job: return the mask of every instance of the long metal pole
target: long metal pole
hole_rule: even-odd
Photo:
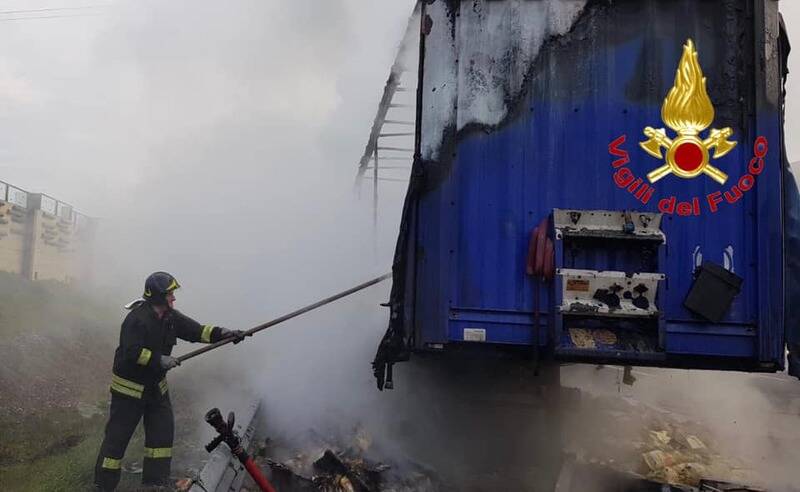
[[[334,295],[280,317],[257,326],[249,330],[245,331],[246,336],[251,336],[258,332],[276,325],[343,298],[351,295],[390,278],[392,274],[388,273]],[[234,342],[234,338],[227,338],[201,348],[178,357],[178,359],[182,362],[227,344]]]

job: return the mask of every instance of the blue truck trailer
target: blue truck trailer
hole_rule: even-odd
[[[390,320],[373,365],[379,388],[392,385],[391,365],[408,359],[411,353],[511,349],[545,360],[769,372],[783,370],[787,346],[800,343],[798,315],[798,192],[784,149],[783,108],[789,44],[775,0],[424,0],[421,9],[415,156],[395,254]]]

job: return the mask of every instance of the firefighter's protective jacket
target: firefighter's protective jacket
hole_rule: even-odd
[[[160,320],[150,303],[143,302],[131,310],[122,323],[119,344],[115,352],[111,390],[141,400],[145,389],[158,384],[163,393],[166,389],[165,370],[161,368],[160,361],[162,355],[170,355],[178,338],[192,342],[214,343],[221,338],[221,328],[210,325],[203,325],[176,310],[168,310]]]

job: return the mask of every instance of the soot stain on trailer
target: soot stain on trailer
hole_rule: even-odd
[[[442,129],[442,139],[437,159],[423,159],[418,177],[424,181],[420,192],[436,189],[449,176],[459,144],[468,139],[491,133],[518,122],[530,112],[536,118],[536,107],[527,104],[532,94],[554,81],[558,82],[558,87],[549,87],[548,100],[563,101],[591,95],[592,87],[584,82],[587,51],[597,51],[597,39],[611,46],[622,45],[642,33],[635,20],[642,15],[642,9],[662,11],[652,13],[654,18],[670,18],[670,11],[684,7],[681,2],[657,2],[650,0],[646,7],[640,2],[610,3],[605,0],[590,0],[567,32],[549,36],[528,68],[520,90],[515,93],[495,75],[489,80],[472,66],[468,70],[472,78],[493,86],[502,86],[507,113],[496,125],[473,120],[454,132],[452,122]],[[713,30],[707,21],[697,20],[679,28],[656,21],[640,51],[625,92],[631,102],[659,107],[671,86],[663,76],[664,70],[673,71],[677,60],[668,60],[660,47],[659,39],[667,36],[681,43],[691,37],[699,38],[701,44],[701,62],[707,79],[714,82],[708,84],[709,95],[714,102],[717,126],[745,127],[748,116],[753,114],[752,99],[746,92],[752,89],[751,84],[740,83],[752,68],[744,61],[753,59],[753,39],[745,24],[748,20],[752,21],[751,1],[727,0],[721,9],[715,4],[707,3],[693,4],[692,19],[705,19],[724,14],[723,35]],[[511,58],[520,54],[520,49],[510,49],[493,65],[508,70],[514,64]],[[447,5],[454,37],[459,8],[450,0]],[[720,62],[711,64],[712,54],[716,54]],[[702,58],[705,53],[711,54],[704,64]]]

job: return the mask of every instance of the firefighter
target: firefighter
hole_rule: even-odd
[[[119,345],[115,352],[111,385],[111,402],[109,416],[95,468],[95,490],[113,491],[120,480],[121,462],[130,439],[140,420],[144,420],[145,439],[142,484],[146,486],[168,486],[170,472],[174,427],[173,413],[169,396],[166,378],[167,371],[179,365],[181,361],[170,355],[177,338],[193,342],[213,343],[232,336],[238,344],[246,333],[209,325],[202,325],[173,308],[175,298],[174,291],[180,287],[176,279],[166,272],[155,272],[146,279],[143,297],[125,306],[130,311],[122,322]]]

